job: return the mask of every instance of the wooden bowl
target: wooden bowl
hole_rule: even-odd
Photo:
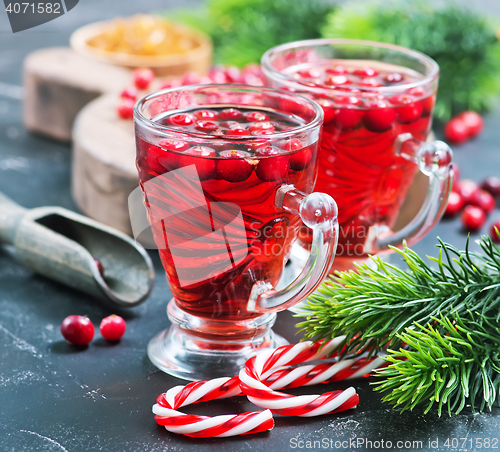
[[[152,56],[142,56],[108,51],[94,47],[88,44],[89,40],[95,36],[100,34],[108,27],[112,25],[114,21],[104,21],[90,24],[77,29],[71,36],[70,44],[74,51],[86,57],[131,69],[142,67],[150,68],[159,76],[178,76],[191,71],[196,72],[202,75],[208,72],[212,63],[212,44],[210,38],[205,34],[175,23],[177,30],[189,36],[196,43],[194,48],[181,54],[176,54]]]

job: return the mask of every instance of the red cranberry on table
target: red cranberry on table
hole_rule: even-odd
[[[491,213],[495,208],[495,200],[491,194],[481,189],[477,189],[471,196],[469,201],[470,205],[473,205],[481,208],[487,214]]]
[[[471,199],[473,194],[480,189],[477,183],[469,179],[463,179],[458,182],[456,187],[456,191],[461,195],[465,205],[471,204]]]
[[[479,230],[484,224],[486,220],[486,214],[481,208],[471,205],[467,205],[462,213],[461,220],[463,225],[466,230],[470,232],[475,232]]]
[[[126,330],[126,324],[125,320],[121,317],[113,314],[103,319],[100,324],[100,330],[101,334],[106,340],[111,341],[116,341],[120,340],[123,336]]]
[[[251,155],[242,151],[233,150],[229,151],[224,151],[219,154],[224,159],[220,159],[217,164],[217,174],[223,179],[229,182],[242,182],[248,179],[252,173],[253,169],[252,165],[245,159]]]
[[[489,234],[493,241],[498,243],[500,241],[499,237],[497,233],[497,229],[500,233],[500,221],[497,221],[491,225],[490,229]]]
[[[481,188],[489,193],[493,196],[498,197],[500,196],[500,178],[493,176],[491,176],[487,178],[481,183]]]
[[[73,345],[81,346],[88,345],[92,340],[94,336],[94,326],[87,316],[75,315],[70,315],[64,319],[61,325],[61,333],[66,341]]]
[[[444,128],[444,135],[447,140],[453,143],[459,144],[465,142],[469,138],[469,134],[468,129],[465,123],[462,119],[458,118],[454,118],[447,122]]]
[[[144,68],[138,68],[133,71],[133,77],[134,85],[139,89],[147,89],[153,80],[154,80],[155,76],[154,72],[150,69]]]
[[[452,191],[449,196],[448,202],[446,208],[444,215],[447,217],[452,217],[456,215],[461,211],[464,206],[464,203],[462,198],[460,194],[456,192]]]
[[[461,120],[465,125],[468,132],[468,137],[470,138],[478,136],[482,132],[484,125],[484,121],[482,117],[477,113],[473,111],[465,111],[456,117]]]
[[[135,86],[131,86],[129,87],[124,89],[121,93],[120,97],[123,98],[132,99],[130,100],[136,101],[136,100],[138,96],[138,90]]]

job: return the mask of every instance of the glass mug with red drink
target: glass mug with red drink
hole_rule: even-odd
[[[431,129],[432,115],[438,83],[439,69],[435,61],[421,53],[390,44],[336,39],[323,39],[289,43],[278,46],[265,53],[262,59],[262,69],[268,85],[305,95],[319,103],[323,108],[325,117],[319,154],[319,173],[315,190],[333,195],[338,203],[340,231],[336,260],[332,270],[352,269],[355,262],[366,261],[367,255],[387,251],[389,245],[400,246],[404,240],[411,244],[422,238],[442,216],[451,187],[452,173],[451,167],[452,150],[442,141],[425,142]],[[398,232],[392,230],[407,192],[419,170],[429,178],[428,191],[422,206],[414,218]],[[311,237],[305,228],[298,237],[303,247],[294,248],[294,257],[300,261],[304,248],[310,247]]]
[[[199,85],[166,90],[149,95],[138,102],[135,111],[137,166],[148,218],[173,297],[168,306],[168,315],[172,326],[152,339],[148,348],[148,354],[153,363],[166,372],[182,378],[196,380],[237,374],[248,358],[264,348],[280,345],[285,341],[271,331],[277,311],[291,307],[312,293],[324,278],[332,264],[338,237],[337,206],[329,195],[312,193],[317,172],[317,154],[323,116],[323,110],[309,99],[290,93],[241,85]],[[288,286],[280,291],[275,289],[302,224],[311,229],[312,241],[310,257],[302,273]]]

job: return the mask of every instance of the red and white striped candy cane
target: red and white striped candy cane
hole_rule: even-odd
[[[255,433],[272,429],[274,425],[272,414],[269,410],[248,412],[236,415],[225,415],[212,417],[186,414],[175,409],[194,403],[222,398],[226,398],[241,394],[238,377],[225,378],[194,382],[184,386],[176,386],[158,397],[157,402],[153,407],[153,411],[157,423],[164,426],[168,431],[193,437],[225,437]]]
[[[275,389],[317,384],[330,381],[355,378],[369,373],[374,369],[385,363],[381,358],[368,359],[364,358],[352,358],[333,363],[326,363],[290,368],[290,366],[302,363],[324,359],[337,347],[342,338],[336,338],[326,343],[303,342],[298,344],[280,347],[275,350],[265,350],[247,361],[245,367],[239,374],[241,389],[251,402],[258,406],[269,409],[274,413],[283,415],[292,416],[310,417],[342,411],[354,407],[358,404],[359,398],[354,388],[349,388],[344,391],[334,391],[319,395],[313,395],[295,396],[275,391]]]

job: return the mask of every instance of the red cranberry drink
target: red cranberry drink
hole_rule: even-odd
[[[336,268],[349,268],[355,260],[364,259],[368,254],[387,250],[388,245],[400,245],[404,238],[411,243],[421,238],[438,220],[442,214],[450,188],[451,150],[442,142],[424,144],[431,127],[432,114],[437,88],[438,68],[435,62],[424,55],[391,45],[341,40],[319,40],[287,44],[270,50],[263,56],[263,71],[269,85],[306,94],[319,103],[324,110],[325,118],[318,160],[319,168],[316,190],[328,193],[335,197],[339,205],[340,234],[337,255],[345,261],[336,260]],[[397,219],[402,204],[419,168],[432,181],[429,193],[417,217],[401,231],[395,233],[391,231]],[[306,248],[310,243],[310,233],[304,229],[299,237]]]
[[[154,338],[148,352],[155,364],[170,373],[191,378],[204,378],[209,374],[231,374],[227,369],[212,369],[215,363],[206,358],[197,370],[185,356],[211,355],[215,361],[221,354],[231,353],[230,367],[235,367],[260,348],[275,345],[278,341],[270,332],[275,312],[297,303],[314,290],[330,268],[335,245],[336,207],[331,197],[318,193],[312,194],[317,171],[317,153],[323,112],[317,104],[294,94],[283,94],[270,89],[224,85],[208,85],[178,88],[154,94],[140,101],[136,109],[137,165],[149,221],[173,296],[168,312],[173,328]],[[274,290],[303,222],[312,228],[316,246],[308,266],[292,285],[282,291]]]

